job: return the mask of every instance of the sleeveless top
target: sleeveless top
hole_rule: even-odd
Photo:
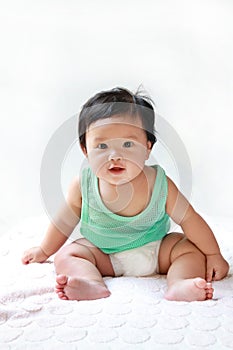
[[[104,205],[99,192],[98,183],[98,179],[89,167],[83,169],[81,180],[82,204],[80,230],[82,235],[105,253],[109,254],[139,247],[151,242],[162,239],[167,233],[170,227],[170,221],[169,217],[166,213],[165,208],[167,197],[167,179],[164,170],[158,165],[152,166],[156,171],[156,177],[152,195],[149,204],[142,212],[134,216],[128,217],[118,215],[112,212]]]

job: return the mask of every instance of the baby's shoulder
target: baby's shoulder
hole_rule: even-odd
[[[147,179],[147,180],[150,185],[150,189],[153,190],[153,189],[155,182],[157,174],[157,167],[153,166],[145,166],[145,169],[144,169]]]
[[[145,167],[146,175],[147,173],[149,177],[150,176],[155,179],[158,174],[158,176],[165,175],[165,171],[164,170],[160,165],[156,164],[154,165],[146,165]]]

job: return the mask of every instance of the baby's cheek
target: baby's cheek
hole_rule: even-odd
[[[126,159],[131,162],[134,166],[138,168],[143,169],[145,162],[145,161],[147,158],[147,154],[144,148],[138,148],[136,152],[128,153],[129,154],[125,155],[125,159]]]
[[[89,156],[88,157],[89,164],[93,172],[97,175],[106,163],[107,161],[106,156],[103,154],[98,154],[98,152],[94,152],[94,151],[90,153],[92,154],[87,155]]]

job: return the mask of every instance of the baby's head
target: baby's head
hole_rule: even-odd
[[[86,148],[86,134],[92,123],[93,123],[101,119],[106,119],[114,116],[128,116],[131,118],[140,118],[144,130],[146,134],[147,140],[151,143],[151,149],[156,141],[156,139],[154,127],[155,117],[152,101],[149,97],[143,96],[138,93],[133,93],[126,89],[117,87],[116,88],[98,93],[89,99],[83,106],[79,116],[79,139],[81,147],[84,151]]]

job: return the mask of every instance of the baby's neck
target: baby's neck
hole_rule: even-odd
[[[150,200],[154,185],[155,173],[154,169],[150,168],[148,171],[147,167],[142,173],[131,181],[123,184],[117,185],[113,185],[106,182],[100,179],[99,182],[99,192],[102,200],[106,207],[111,211],[119,215],[126,216],[134,216],[144,210],[148,204]],[[151,169],[153,173],[152,177]]]

